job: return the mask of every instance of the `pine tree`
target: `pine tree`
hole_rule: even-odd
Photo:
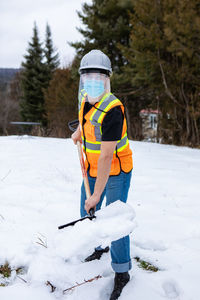
[[[192,146],[200,145],[200,70],[200,6],[198,0],[180,0],[176,2],[171,0],[169,2],[165,1],[165,17],[164,15],[165,28],[164,33],[169,44],[167,50],[170,54],[173,62],[169,76],[164,76],[166,72],[165,69],[166,62],[164,62],[162,78],[164,82],[166,92],[174,107],[174,114],[172,115],[175,125],[176,140],[177,140],[179,144],[186,144]],[[170,95],[168,89],[172,91]]]
[[[137,97],[148,106],[152,108],[158,108],[161,112],[160,132],[163,141],[178,144],[199,145],[200,119],[199,103],[200,79],[200,51],[200,13],[199,1],[195,0],[165,0],[161,1],[157,0],[152,1],[148,0],[133,0],[134,9],[134,13],[131,18],[131,25],[130,48],[124,49],[124,53],[129,63],[126,67],[127,73],[130,71],[129,79],[138,91]]]
[[[78,14],[86,28],[79,30],[85,39],[81,42],[71,44],[78,51],[74,64],[76,69],[82,56],[92,49],[96,48],[102,50],[111,58],[114,74],[112,78],[112,87],[117,96],[124,99],[127,104],[129,124],[131,128],[131,136],[135,138],[141,138],[139,111],[144,108],[158,109],[161,113],[159,134],[163,142],[171,142],[175,144],[185,144],[193,146],[200,144],[200,102],[199,98],[200,92],[200,6],[198,0],[127,0],[107,1],[93,0],[91,4],[84,4],[82,11]]]
[[[130,36],[131,29],[130,24],[130,12],[133,12],[132,0],[93,0],[91,4],[83,3],[82,10],[78,15],[84,25],[84,29],[79,28],[79,31],[84,37],[83,41],[70,44],[76,49],[77,55],[74,62],[73,67],[77,70],[81,57],[92,49],[98,49],[104,52],[110,58],[113,70],[113,75],[111,78],[112,91],[119,97],[126,106],[126,111],[128,119],[131,120],[132,117],[133,105],[136,109],[138,106],[137,101],[133,102],[133,88],[127,74],[124,73],[123,68],[129,63],[123,52],[122,47],[129,48]],[[135,128],[136,121],[134,118],[133,122],[128,122],[129,132],[129,136],[132,135],[130,131],[137,131],[136,135],[140,136],[139,132],[141,130]]]
[[[46,28],[46,35],[44,52],[45,56],[45,63],[47,67],[47,71],[49,76],[49,81],[52,77],[53,72],[57,69],[60,63],[59,60],[59,54],[54,52],[56,52],[56,50],[53,45],[51,30],[49,25],[47,23]]]
[[[44,96],[43,92],[47,85],[48,80],[47,76],[46,67],[43,61],[43,52],[42,45],[39,40],[37,27],[35,22],[33,30],[33,36],[31,42],[30,41],[27,52],[29,52],[24,56],[25,60],[22,64],[22,76],[21,83],[23,95],[21,103],[21,115],[24,121],[40,122],[44,125],[46,125],[46,121],[44,103]]]
[[[83,55],[93,49],[99,49],[110,57],[114,72],[120,72],[120,67],[126,63],[126,60],[118,46],[118,44],[125,45],[127,46],[129,43],[129,35],[130,31],[129,22],[129,10],[132,10],[131,0],[93,0],[91,4],[84,3],[82,7],[82,12],[78,12],[78,15],[82,22],[85,26],[85,29],[79,28],[79,32],[83,35],[84,39],[83,41],[75,43],[70,44],[76,49],[79,59],[81,59]]]

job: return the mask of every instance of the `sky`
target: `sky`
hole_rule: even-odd
[[[48,23],[50,26],[52,34],[52,38],[54,45],[59,53],[62,68],[72,61],[75,54],[74,48],[70,47],[67,42],[74,42],[83,39],[82,35],[78,32],[77,27],[83,27],[82,23],[77,14],[77,11],[81,11],[83,2],[91,3],[93,0],[11,0],[0,0],[0,68],[18,68],[20,67],[28,48],[28,43],[31,39],[33,35],[33,30],[34,22],[36,22],[38,28],[40,41],[43,42],[45,39],[46,24]]]

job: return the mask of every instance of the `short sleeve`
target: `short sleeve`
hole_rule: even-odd
[[[115,141],[120,140],[122,136],[122,132],[123,122],[124,117],[121,109],[120,106],[118,106],[113,108],[105,115],[102,125],[102,141]]]

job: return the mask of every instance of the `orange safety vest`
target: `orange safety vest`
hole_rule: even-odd
[[[105,94],[101,101],[94,105],[90,110],[84,117],[86,121],[83,126],[83,114],[85,102],[86,93],[82,94],[81,105],[79,112],[79,123],[81,126],[81,134],[83,143],[83,149],[86,156],[85,165],[91,177],[97,177],[98,160],[100,155],[101,149],[101,141],[102,133],[101,129],[103,120],[107,112],[111,109],[117,106],[121,107],[123,113],[124,115],[124,107],[122,103],[111,93]],[[113,157],[111,165],[110,175],[119,175],[121,171],[127,173],[131,171],[133,167],[132,152],[129,145],[129,141],[127,135],[127,126],[125,116],[124,117],[122,135],[121,139],[117,143],[116,149],[113,154]]]

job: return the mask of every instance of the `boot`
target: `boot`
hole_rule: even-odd
[[[94,253],[89,256],[85,259],[85,262],[87,262],[98,259],[99,260],[103,254],[103,253],[107,253],[109,251],[109,247],[104,248],[106,249],[97,250],[95,249]]]
[[[114,300],[118,299],[122,291],[122,290],[126,284],[127,284],[130,279],[130,276],[128,272],[123,272],[125,273],[115,273],[114,286],[110,299],[110,300]]]

